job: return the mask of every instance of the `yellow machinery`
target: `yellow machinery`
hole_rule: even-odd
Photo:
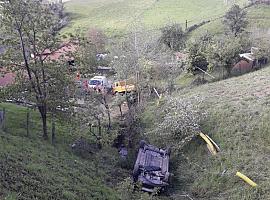
[[[113,92],[114,94],[118,93],[122,94],[128,92],[136,91],[135,86],[134,84],[128,83],[128,81],[124,81],[126,80],[122,81],[118,81],[114,83],[113,88]]]

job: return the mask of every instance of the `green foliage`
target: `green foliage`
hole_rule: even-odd
[[[1,64],[6,67],[8,71],[16,72],[16,85],[12,87],[13,91],[9,95],[16,99],[19,95],[25,100],[35,103],[39,110],[43,124],[43,137],[48,140],[47,127],[47,111],[53,111],[54,113],[58,106],[69,107],[69,96],[67,90],[71,84],[69,75],[65,65],[66,61],[63,57],[56,60],[50,57],[56,51],[61,47],[58,32],[61,25],[59,16],[55,14],[50,5],[38,0],[32,0],[28,1],[22,0],[15,0],[13,1],[7,1],[2,4],[0,22],[2,39],[0,44],[6,47],[5,52],[1,56]]]
[[[156,193],[150,194],[143,192],[140,191],[141,186],[139,185],[134,185],[133,180],[132,182],[131,178],[126,178],[125,180],[118,184],[117,189],[120,195],[120,199],[123,200],[154,200],[156,199],[154,195]]]
[[[194,71],[198,68],[203,69],[201,70],[207,71],[208,69],[208,64],[209,64],[207,60],[207,50],[209,46],[210,46],[213,40],[213,36],[208,33],[206,33],[194,41],[189,43],[187,48],[189,53],[188,62],[188,71]]]
[[[71,40],[73,40],[75,44],[79,45],[78,46],[77,50],[73,54],[72,56],[74,57],[76,68],[76,70],[80,72],[83,76],[87,76],[87,78],[88,78],[92,77],[94,73],[96,73],[98,63],[97,60],[96,56],[97,54],[98,53],[96,44],[95,44],[88,38],[81,36],[82,35],[78,33],[75,37],[74,35]]]
[[[197,97],[191,101],[186,101],[176,98],[168,97],[165,102],[165,103],[161,108],[161,112],[158,114],[162,116],[160,121],[156,125],[156,129],[153,130],[157,136],[157,141],[164,141],[168,146],[168,143],[173,146],[176,150],[181,150],[183,147],[185,145],[192,140],[195,135],[197,135],[200,130],[200,126],[201,120],[205,117],[206,113],[199,111],[199,107],[203,100]]]
[[[246,16],[247,14],[245,10],[241,9],[239,5],[233,5],[227,13],[225,14],[223,24],[224,22],[225,27],[236,37],[237,36],[244,31],[248,24],[247,18]]]
[[[236,63],[239,59],[239,54],[245,52],[247,52],[250,48],[250,42],[248,38],[244,35],[237,37],[224,36],[226,37],[215,39],[213,43],[209,46],[207,50],[208,52],[207,56],[207,60],[209,64],[209,68],[211,69],[218,68],[225,69],[229,77],[231,73],[231,70]]]
[[[186,39],[186,35],[182,28],[180,24],[176,24],[177,23],[173,24],[167,25],[161,29],[161,37],[160,39],[161,43],[165,44],[166,46],[172,50],[177,51],[178,51],[184,48],[185,47]]]

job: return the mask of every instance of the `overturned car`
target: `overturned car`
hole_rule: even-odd
[[[162,189],[167,188],[165,187],[169,185],[169,177],[170,175],[169,170],[169,166],[170,148],[168,148],[164,150],[148,144],[144,141],[141,141],[140,144],[139,153],[138,151],[137,159],[134,166],[133,175],[133,180],[136,182],[140,182],[142,185],[142,190],[148,192],[153,192],[155,187],[156,188],[160,188]]]

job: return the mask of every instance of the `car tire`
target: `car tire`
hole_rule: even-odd
[[[147,143],[145,142],[147,141],[141,140],[139,144],[140,148],[142,148],[143,149]]]
[[[170,156],[171,152],[171,148],[170,147],[166,148],[165,153],[165,154]]]

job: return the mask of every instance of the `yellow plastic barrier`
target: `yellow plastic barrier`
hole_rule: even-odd
[[[217,152],[220,152],[221,151],[219,146],[207,135],[205,133],[205,136],[209,139],[216,149]]]
[[[212,155],[216,155],[217,153],[217,152],[214,146],[205,134],[201,133],[199,135],[204,139],[207,144],[207,146],[209,150]]]
[[[253,187],[256,187],[258,185],[246,176],[243,174],[239,172],[237,172],[236,175],[237,176],[244,180],[244,181]]]

